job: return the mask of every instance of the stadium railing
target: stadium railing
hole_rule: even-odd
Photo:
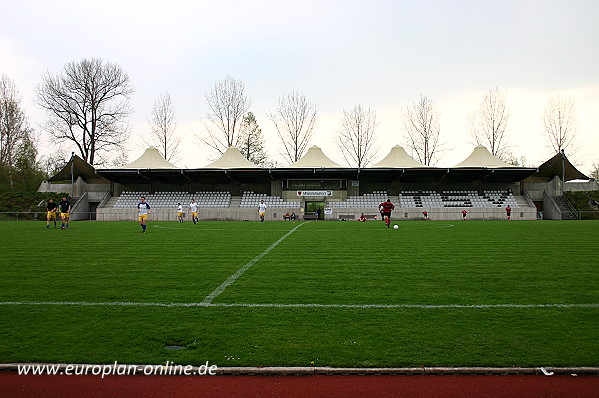
[[[0,212],[0,221],[46,221],[46,211],[37,211],[35,212]],[[78,212],[77,215],[80,216],[77,220],[96,220],[96,212]],[[58,215],[57,222],[60,222],[60,218]]]
[[[568,196],[564,194],[562,197],[565,205],[566,205],[576,220],[577,219],[581,220],[579,212],[576,210],[574,206],[567,197]]]

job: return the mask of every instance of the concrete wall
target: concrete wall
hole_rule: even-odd
[[[524,184],[524,187],[530,196],[532,200],[537,201],[543,201],[543,192],[546,191],[548,192],[550,196],[561,196],[562,192],[561,184],[561,179],[557,175],[554,179],[548,182],[528,182]]]
[[[599,190],[599,185],[596,180],[591,179],[591,180],[583,182],[566,182],[564,185],[564,191],[592,191]]]
[[[40,192],[54,192],[58,193],[65,192],[69,194],[73,197],[78,197],[83,196],[85,192],[97,194],[94,197],[98,196],[103,197],[106,192],[110,190],[110,184],[89,184],[83,181],[83,180],[80,176],[75,182],[73,187],[71,184],[52,184],[44,180],[40,185],[37,191]]]
[[[507,216],[504,208],[467,208],[467,220],[506,220]],[[332,215],[325,215],[325,220],[339,220],[340,216],[353,215],[353,219],[357,220],[362,212],[368,216],[376,215],[380,221],[380,215],[375,208],[370,207],[368,208],[334,208]],[[440,220],[449,221],[462,220],[462,212],[463,208],[437,208],[428,210],[428,216],[430,220]],[[423,208],[402,208],[396,207],[392,214],[392,219],[397,221],[408,220],[423,220]],[[536,220],[537,216],[536,208],[530,207],[522,208],[512,207],[511,220]]]
[[[216,220],[221,221],[246,220],[259,220],[257,208],[200,208],[198,215],[200,221]],[[96,220],[100,221],[137,221],[137,209],[97,208]],[[269,208],[266,217],[266,221],[272,221],[283,220],[283,215],[288,212],[290,213],[295,212],[299,220],[303,215],[303,210],[296,208]],[[150,221],[177,221],[177,213],[175,209],[152,209],[149,217]],[[190,221],[188,212],[185,216],[185,221]]]
[[[237,208],[204,208],[199,211],[199,221],[216,220],[224,221],[239,220],[259,220],[257,209]],[[135,208],[129,209],[97,208],[97,221],[137,221],[137,212]],[[504,208],[468,208],[468,220],[506,220],[506,213]],[[341,215],[353,215],[356,220],[362,212],[368,215],[377,215],[380,220],[380,215],[375,208],[334,208],[333,214],[324,216],[326,220],[339,220]],[[462,220],[461,208],[439,208],[428,211],[430,220]],[[396,208],[393,214],[393,220],[421,220],[423,208]],[[269,208],[266,217],[267,222],[282,220],[283,214],[295,212],[299,220],[303,218],[303,209],[293,208]],[[150,221],[177,221],[177,212],[172,209],[152,209]],[[536,220],[536,208],[522,208],[512,207],[512,220]],[[184,220],[188,221],[189,213]]]
[[[543,219],[554,220],[562,220],[562,215],[558,205],[555,202],[547,193],[543,193]]]

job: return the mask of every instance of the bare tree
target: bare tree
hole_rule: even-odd
[[[279,137],[283,145],[281,155],[287,160],[293,163],[301,158],[306,150],[312,135],[316,120],[318,109],[318,105],[307,100],[304,94],[299,91],[295,90],[288,95],[284,95],[279,98],[279,105],[276,110],[268,112],[268,116],[275,125]]]
[[[251,105],[251,100],[246,96],[244,83],[240,80],[235,80],[231,77],[227,76],[224,80],[216,83],[210,91],[206,93],[205,97],[210,110],[207,114],[205,125],[207,132],[207,136],[199,138],[202,142],[222,154],[229,146],[237,146],[242,127],[243,121]]]
[[[67,63],[61,73],[55,75],[48,73],[42,77],[42,82],[37,88],[37,103],[50,115],[44,129],[60,141],[69,140],[77,147],[82,158],[92,165],[99,161],[103,152],[107,152],[116,147],[120,147],[128,139],[129,129],[124,119],[132,112],[129,103],[133,90],[129,77],[118,65],[95,58]]]
[[[592,168],[590,171],[589,176],[590,178],[594,178],[597,181],[599,181],[599,162],[595,163],[593,163]]]
[[[174,133],[177,125],[176,116],[171,99],[170,94],[167,92],[159,96],[159,97],[154,103],[150,119],[148,121],[151,127],[152,137],[152,144],[157,147],[159,151],[166,160],[171,161],[178,159],[181,138]]]
[[[254,115],[252,112],[248,112],[243,121],[241,134],[238,143],[238,147],[243,156],[255,164],[262,166],[268,166],[272,163],[268,159],[268,155],[264,147],[265,144],[262,132]]]
[[[440,129],[439,113],[433,101],[426,96],[421,95],[419,100],[406,108],[403,114],[403,121],[405,133],[405,137],[408,143],[408,147],[417,157],[420,162],[429,166],[435,162],[435,156],[438,150]]]
[[[573,98],[563,98],[559,96],[548,99],[548,103],[546,104],[542,121],[543,127],[549,144],[555,153],[561,152],[567,149],[575,152],[577,148],[575,148],[576,126],[576,107]]]
[[[500,91],[497,87],[488,91],[485,95],[477,110],[471,114],[469,119],[470,125],[470,133],[476,144],[488,147],[492,155],[502,158],[507,148],[505,141],[509,121],[511,116],[507,104],[505,92]]]
[[[377,124],[376,119],[376,112],[370,108],[366,109],[359,104],[347,112],[344,108],[339,130],[337,134],[336,141],[347,163],[351,166],[355,166],[359,168],[365,167],[372,162],[376,153],[376,136],[375,132]]]

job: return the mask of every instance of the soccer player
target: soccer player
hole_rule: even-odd
[[[141,197],[140,200],[140,204],[139,202],[137,206],[138,212],[138,217],[139,223],[142,229],[142,233],[145,233],[147,225],[146,226],[148,216],[150,212],[150,208],[149,204],[145,201],[145,197]]]
[[[358,221],[363,222],[367,221],[367,219],[364,213],[362,213],[358,219]]]
[[[178,219],[180,223],[183,223],[183,208],[181,204],[182,203],[178,203]]]
[[[511,217],[511,210],[512,210],[510,206],[509,205],[505,208],[507,216],[507,220],[510,221]]]
[[[423,211],[422,213],[424,217],[424,220],[428,220],[428,213],[427,211]]]
[[[196,200],[192,199],[190,204],[189,207],[191,213],[192,221],[193,221],[195,225],[199,220],[197,216],[198,208],[198,204],[194,201]]]
[[[54,221],[54,228],[58,227],[57,226],[57,218],[56,211],[58,206],[57,205],[53,200],[54,199],[49,199],[47,206],[47,227],[49,230],[50,226],[50,221]]]
[[[61,229],[68,229],[69,225],[69,221],[71,206],[70,201],[68,201],[66,197],[63,196],[61,200],[58,204],[62,224]]]
[[[265,205],[264,200],[261,200],[260,204],[259,205],[259,214],[261,222],[264,222],[265,218],[265,214],[267,209],[266,203]]]
[[[465,221],[467,218],[467,211],[464,209],[462,212],[463,220]]]
[[[387,200],[379,205],[379,209],[385,222],[386,222],[388,228],[390,228],[391,213],[394,209],[394,205],[390,202],[390,199],[387,199]]]

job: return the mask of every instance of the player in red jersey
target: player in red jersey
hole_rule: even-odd
[[[390,199],[386,199],[388,200],[384,202],[379,205],[379,209],[382,215],[384,220],[386,222],[388,229],[390,226],[391,213],[394,209],[394,205],[390,202]]]
[[[510,206],[509,205],[504,209],[506,210],[507,218],[508,222],[511,218],[511,210],[512,210]]]
[[[465,210],[462,211],[463,220],[466,220],[467,216],[467,211]]]

